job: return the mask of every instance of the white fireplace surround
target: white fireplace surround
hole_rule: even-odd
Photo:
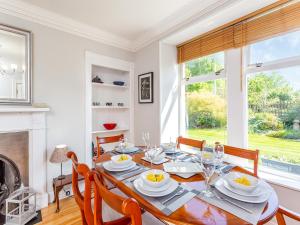
[[[49,110],[49,108],[21,107],[10,107],[0,106],[0,132],[4,133],[9,132],[24,131],[28,131],[29,135],[29,186],[34,189],[37,193],[37,204],[38,208],[42,208],[48,206],[48,195],[46,190],[47,186],[47,166],[46,143],[46,114]]]

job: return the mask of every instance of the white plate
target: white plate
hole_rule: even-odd
[[[173,173],[176,175],[182,178],[187,179],[195,175],[197,173]]]
[[[152,163],[155,165],[158,165],[166,162],[170,160],[166,158],[164,158],[159,161],[153,161]],[[142,159],[148,162],[150,162],[152,161],[151,160],[145,157],[142,157]]]
[[[160,197],[165,196],[175,191],[178,186],[178,182],[172,179],[170,179],[170,187],[167,189],[163,191],[158,192],[148,191],[150,190],[145,190],[145,187],[143,182],[141,178],[137,178],[133,183],[134,187],[142,194],[146,196],[153,197]]]
[[[256,189],[253,189],[255,190],[251,192],[247,192],[237,189],[233,188],[225,179],[224,182],[224,186],[229,190],[234,193],[235,193],[239,195],[251,197],[259,196],[266,193],[266,191],[264,185],[263,185],[259,183]]]
[[[194,173],[198,173],[202,172],[202,169],[200,165],[201,164],[189,162],[170,162],[168,163],[164,163],[163,166],[165,171],[171,173],[176,173],[174,174],[181,173],[190,173],[188,174]]]
[[[128,167],[123,168],[115,167],[115,166],[112,161],[108,161],[106,162],[105,162],[102,164],[104,168],[105,169],[109,171],[115,172],[119,172],[128,170],[135,167],[136,165],[136,163],[132,161],[128,166]]]
[[[164,185],[160,187],[157,187],[155,188],[148,185],[142,180],[143,184],[142,185],[142,189],[147,191],[154,192],[161,192],[166,190],[171,187],[172,183],[171,180]]]
[[[125,153],[123,154],[127,153],[131,153],[139,151],[139,148],[137,147],[128,147],[130,148],[126,148],[125,147],[124,152],[119,148],[116,148],[116,151],[120,153]]]
[[[259,196],[244,196],[234,193],[226,188],[224,185],[224,181],[223,179],[219,179],[215,184],[215,188],[220,192],[225,195],[237,200],[249,203],[261,203],[267,201],[269,197],[271,192],[271,188],[266,182],[262,181],[261,182],[262,186],[263,185],[266,190],[267,191],[263,194]]]

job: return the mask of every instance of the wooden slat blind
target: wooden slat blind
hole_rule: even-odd
[[[178,63],[182,63],[196,58],[232,48],[240,47],[259,41],[264,40],[283,33],[296,30],[300,28],[300,2],[298,1],[292,3],[288,2],[289,3],[275,7],[272,11],[266,12],[258,16],[256,15],[252,17],[245,17],[246,19],[216,31],[208,33],[196,39],[181,45],[177,46],[178,52]]]

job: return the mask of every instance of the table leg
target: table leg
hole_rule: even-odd
[[[56,187],[55,196],[55,197],[57,205],[56,213],[58,213],[60,210],[59,198],[59,194],[62,189],[62,187],[58,187],[57,189]]]
[[[57,202],[56,201],[56,192],[54,182],[53,183],[53,188],[54,198],[53,203]]]

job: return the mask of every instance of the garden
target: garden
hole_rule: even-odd
[[[286,78],[285,74],[281,74],[277,72],[264,72],[251,75],[248,79],[248,127],[249,133],[248,140],[250,149],[259,149],[262,157],[264,161],[269,160],[284,162],[291,164],[300,164],[300,132],[299,128],[300,114],[300,87],[296,88]],[[204,139],[209,143],[226,140],[226,122],[227,118],[226,83],[225,78],[216,80],[191,84],[186,86],[186,122],[189,137]],[[205,74],[219,70],[222,66],[214,59],[205,57],[186,64],[186,75],[193,76],[200,74]]]

